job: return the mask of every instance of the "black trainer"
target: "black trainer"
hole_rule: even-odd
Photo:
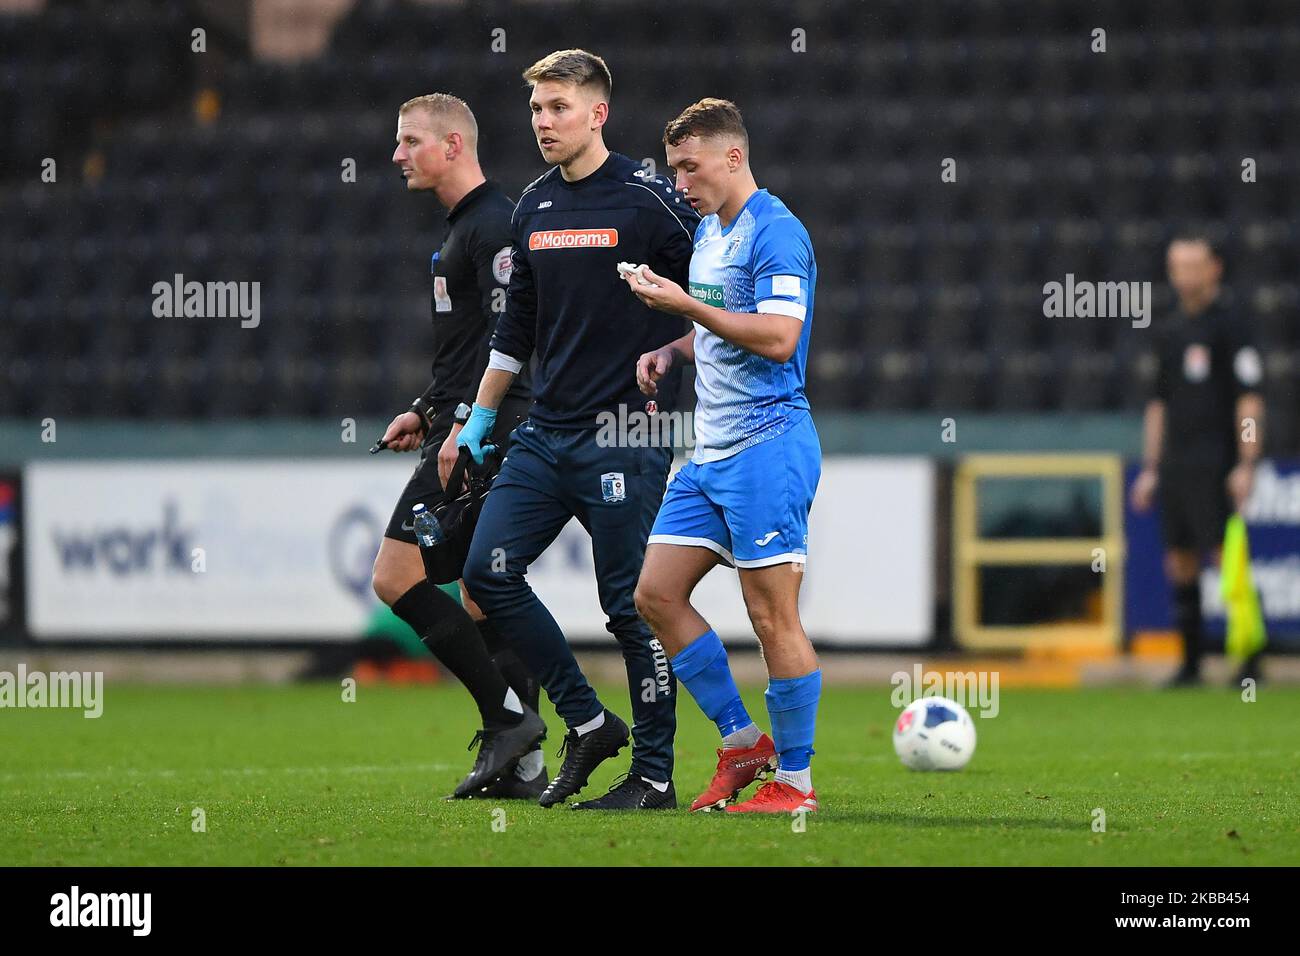
[[[476,799],[537,800],[548,785],[549,779],[545,765],[532,780],[524,780],[518,777],[513,765],[496,781],[472,796]]]
[[[474,767],[470,773],[456,788],[450,799],[466,799],[494,782],[516,763],[519,758],[536,748],[545,735],[546,730],[545,723],[536,712],[525,706],[523,719],[516,725],[494,729],[485,729],[478,731],[467,749],[472,750],[478,744],[479,750]]]
[[[627,774],[615,782],[608,792],[601,797],[575,804],[574,810],[644,810],[677,809],[675,790],[670,780],[666,791],[661,792],[650,783],[638,775]]]
[[[567,733],[559,751],[564,758],[560,771],[538,798],[539,806],[550,807],[581,791],[586,785],[590,775],[601,762],[617,755],[629,742],[628,726],[616,715],[605,709],[605,720],[601,727],[580,736],[573,729]]]

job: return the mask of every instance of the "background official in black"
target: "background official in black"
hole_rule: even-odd
[[[1172,586],[1176,626],[1183,639],[1183,663],[1173,680],[1174,686],[1199,682],[1203,638],[1200,572],[1207,555],[1217,562],[1228,516],[1242,508],[1250,494],[1263,437],[1262,361],[1251,341],[1243,315],[1222,289],[1223,262],[1210,237],[1189,233],[1173,240],[1167,252],[1168,276],[1178,298],[1178,307],[1157,326],[1159,338],[1155,393],[1145,410],[1143,468],[1131,491],[1134,508],[1145,512],[1159,494],[1166,574]],[[1258,675],[1258,660],[1246,662],[1241,677]]]

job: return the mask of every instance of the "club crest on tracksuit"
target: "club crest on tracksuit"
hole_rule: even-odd
[[[605,502],[619,502],[626,499],[626,490],[624,478],[624,474],[619,472],[602,473],[601,480],[602,497]]]

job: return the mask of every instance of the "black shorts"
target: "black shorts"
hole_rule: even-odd
[[[1228,471],[1220,467],[1182,467],[1162,469],[1160,474],[1159,493],[1162,534],[1166,548],[1207,552],[1221,547],[1226,523],[1233,510],[1226,487]]]
[[[432,510],[443,502],[443,490],[438,473],[437,458],[440,447],[450,433],[455,406],[437,413],[420,449],[420,459],[412,476],[405,487],[393,512],[384,536],[412,544],[416,543],[411,516],[413,505],[423,503],[428,510]],[[507,397],[501,404],[490,440],[503,450],[508,451],[511,432],[526,419],[531,400]]]

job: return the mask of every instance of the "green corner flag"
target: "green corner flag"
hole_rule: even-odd
[[[1222,552],[1220,590],[1224,602],[1227,619],[1225,650],[1228,656],[1243,661],[1259,652],[1266,644],[1265,624],[1251,572],[1246,525],[1240,513],[1234,513],[1227,521]]]

